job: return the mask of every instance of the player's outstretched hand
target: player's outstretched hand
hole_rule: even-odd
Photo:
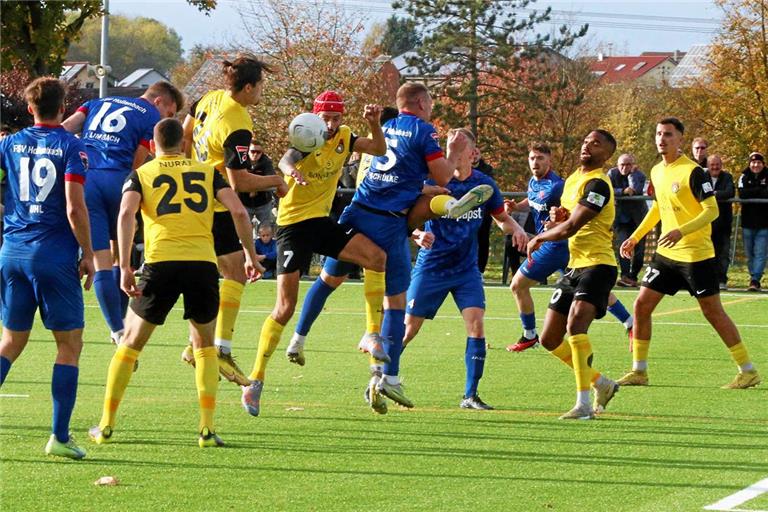
[[[515,212],[517,212],[517,204],[515,200],[513,199],[504,199],[504,207],[507,214],[511,214]]]
[[[291,177],[295,180],[298,185],[304,186],[308,184],[308,183],[303,176],[299,171],[294,169],[290,174]],[[288,190],[287,189],[287,184],[285,188],[285,194],[283,195],[287,194]],[[282,187],[278,187],[278,195],[281,188]]]
[[[382,111],[383,110],[381,106],[376,104],[366,104],[364,107],[364,112],[363,117],[369,124],[376,125],[380,125],[380,119]]]
[[[658,242],[658,246],[669,248],[673,247],[682,239],[683,235],[679,229],[675,229],[663,235],[662,235]]]
[[[254,282],[260,279],[263,275],[266,270],[259,262],[255,262],[246,257],[244,268],[246,276],[248,282]]]
[[[444,187],[437,185],[430,185],[424,184],[422,190],[422,195],[430,196],[434,196],[444,194],[450,194],[450,190]]]
[[[512,242],[513,246],[517,248],[521,252],[525,251],[527,245],[529,241],[528,236],[522,228],[515,231],[512,235]]]
[[[450,154],[454,152],[459,153],[464,150],[468,142],[466,135],[459,131],[454,131],[449,136],[447,145],[448,153]]]
[[[416,230],[414,233],[413,241],[420,247],[429,250],[433,246],[435,239],[435,235],[431,232]]]
[[[141,296],[141,290],[137,287],[134,273],[132,268],[121,268],[121,289],[130,297],[135,298]]]
[[[634,253],[634,249],[636,245],[636,242],[630,238],[628,238],[621,244],[620,249],[620,255],[627,259],[631,259]]]
[[[79,262],[79,276],[81,280],[85,276],[86,278],[83,286],[86,291],[90,290],[92,285],[93,280],[95,273],[95,269],[92,257],[84,258]]]

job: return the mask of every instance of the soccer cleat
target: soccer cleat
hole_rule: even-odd
[[[86,451],[78,447],[75,443],[74,437],[70,434],[69,439],[66,443],[59,442],[53,433],[50,437],[48,442],[45,447],[45,452],[47,455],[65,457],[77,460],[84,458],[86,455]]]
[[[377,333],[366,333],[361,339],[358,345],[358,350],[365,353],[369,353],[374,358],[384,363],[389,363],[392,361],[386,351],[385,343],[382,337]]]
[[[577,404],[576,406],[566,413],[559,417],[559,419],[564,420],[590,420],[595,418],[595,413],[591,406],[587,404]]]
[[[304,349],[304,343],[298,341],[294,337],[289,344],[286,350],[286,356],[290,362],[296,364],[300,366],[304,366],[306,362],[303,349]]]
[[[374,412],[382,415],[388,413],[388,408],[386,398],[378,391],[377,387],[382,375],[374,373],[364,393],[365,400],[371,407]]]
[[[493,194],[493,189],[490,185],[482,184],[473,188],[457,200],[448,202],[446,206],[448,218],[456,219],[489,200]]]
[[[538,335],[532,339],[528,339],[521,335],[521,338],[514,344],[507,345],[506,350],[510,352],[521,352],[526,350],[530,348],[535,348],[539,344],[539,340]]]
[[[483,402],[478,395],[468,397],[464,397],[460,404],[460,408],[466,409],[485,410],[494,410],[493,407]]]
[[[761,379],[756,370],[745,371],[739,372],[732,382],[722,387],[724,389],[745,389],[759,385],[761,383]]]
[[[407,408],[413,408],[414,406],[413,402],[405,396],[402,383],[392,384],[388,383],[385,378],[381,378],[376,388],[378,392]]]
[[[219,367],[219,372],[224,378],[241,386],[248,386],[251,382],[236,363],[234,358],[231,353],[224,353],[219,347],[217,351]]]
[[[260,399],[263,388],[263,381],[258,380],[254,380],[247,386],[242,386],[242,391],[241,402],[245,410],[252,416],[258,416],[260,412]]]
[[[615,382],[609,379],[605,379],[605,383],[601,385],[592,385],[595,392],[595,397],[593,405],[594,412],[598,414],[604,411],[607,405],[619,390],[619,385]]]
[[[201,432],[200,432],[198,440],[198,444],[200,448],[215,447],[221,447],[225,445],[224,441],[216,434],[212,432],[205,426]]]
[[[98,425],[90,428],[88,432],[89,437],[94,443],[99,444],[105,444],[111,442],[111,438],[113,434],[112,427],[107,426],[102,429]]]
[[[647,371],[633,370],[615,382],[621,386],[649,386],[649,381]]]
[[[186,363],[194,367],[196,366],[194,355],[194,350],[191,344],[185,345],[185,347],[181,355],[181,361]]]

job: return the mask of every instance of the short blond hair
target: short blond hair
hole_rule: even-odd
[[[427,88],[424,84],[415,82],[405,82],[398,90],[396,96],[396,102],[398,109],[402,109],[408,106],[414,105],[421,98],[430,94]]]

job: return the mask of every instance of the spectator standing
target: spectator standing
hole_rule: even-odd
[[[643,195],[647,177],[640,171],[632,154],[622,154],[618,160],[617,167],[612,168],[608,172],[616,198]],[[614,223],[615,235],[619,245],[631,235],[638,226],[648,211],[646,201],[634,200],[617,200],[616,211],[616,219]],[[619,256],[620,272],[620,278],[617,282],[617,286],[624,287],[636,287],[638,275],[643,265],[645,245],[645,239],[643,239],[635,246],[632,260]]]
[[[732,210],[732,204],[727,201],[735,196],[735,189],[732,175],[723,170],[722,160],[719,155],[715,154],[707,158],[707,169],[713,187],[719,210],[719,216],[712,223],[712,240],[715,252],[715,258],[717,263],[719,284],[721,290],[727,289],[727,274],[730,263],[731,240],[733,215]]]
[[[492,219],[487,209],[484,209],[484,216],[480,227],[477,233],[478,241],[478,267],[481,273],[485,271],[489,257],[490,237],[490,232],[492,223]],[[493,178],[494,176],[494,168],[489,164],[483,160],[480,149],[476,146],[472,166],[487,176]]]
[[[701,137],[695,137],[692,142],[692,150],[693,160],[706,170],[706,168],[708,161],[708,148],[709,144],[707,140]]]
[[[274,222],[274,218],[272,213],[273,205],[273,196],[271,191],[261,191],[257,192],[245,192],[239,193],[240,199],[247,210],[252,224],[254,227],[254,239],[257,238],[258,226],[265,222],[270,227]],[[249,147],[248,154],[250,162],[248,169],[249,173],[261,176],[270,176],[275,174],[273,163],[271,159],[264,153],[263,147],[257,139],[251,139]]]
[[[761,279],[764,271],[768,249],[768,203],[743,203],[742,210],[743,239],[750,278],[749,291],[759,291],[761,287]],[[744,169],[738,183],[739,197],[743,199],[768,199],[768,169],[766,169],[764,155],[758,152],[752,152],[749,157],[749,167]]]

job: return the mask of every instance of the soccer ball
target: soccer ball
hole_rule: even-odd
[[[321,147],[326,141],[328,134],[327,127],[324,121],[317,115],[310,113],[302,113],[295,117],[291,122],[288,129],[290,145],[295,148],[304,153],[309,153]]]

